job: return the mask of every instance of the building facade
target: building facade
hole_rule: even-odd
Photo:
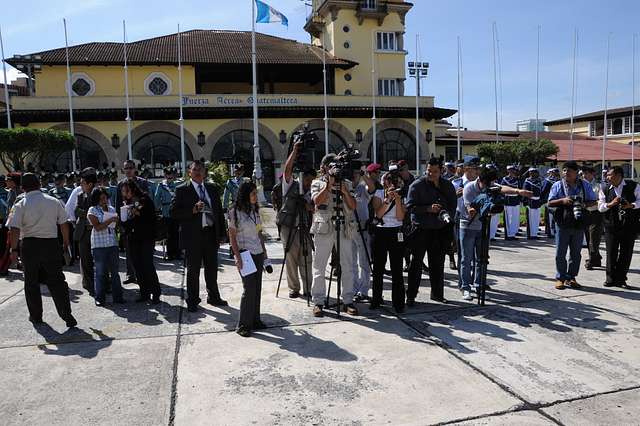
[[[518,120],[516,123],[516,131],[521,132],[536,132],[534,131],[542,132],[546,130],[544,123],[547,121],[544,119],[528,119],[524,120]]]
[[[308,44],[257,33],[258,90],[260,154],[265,189],[271,188],[286,158],[292,134],[307,123],[320,141],[313,154],[317,165],[324,153],[323,55],[326,59],[327,78],[329,149],[337,153],[350,143],[360,150],[365,161],[373,158],[373,101],[376,106],[377,160],[407,159],[412,168],[416,167],[415,97],[404,97],[406,51],[404,47],[405,17],[413,5],[403,1],[317,0],[305,26],[313,40]],[[142,162],[156,175],[160,174],[163,166],[180,160],[179,101],[184,109],[184,135],[187,161],[201,158],[208,161],[246,164],[249,175],[253,167],[253,142],[251,52],[251,32],[192,30],[181,34],[183,97],[179,98],[179,80],[177,58],[178,34],[127,43],[130,118],[132,125],[131,141],[133,158]],[[69,48],[71,71],[71,87],[78,155],[77,164],[71,165],[71,152],[52,159],[42,167],[59,171],[115,163],[118,167],[128,156],[123,43],[88,43]],[[12,97],[12,117],[15,126],[69,129],[65,48],[60,48],[29,55],[40,58],[38,70],[34,73],[35,95]],[[421,161],[436,153],[435,142],[431,140],[436,121],[453,115],[456,111],[435,107],[433,96],[419,98],[420,131],[418,141]],[[17,67],[22,64],[24,56],[16,56],[6,62]]]

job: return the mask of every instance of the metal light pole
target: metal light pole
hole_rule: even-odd
[[[415,106],[416,110],[415,131],[416,166],[416,175],[420,175],[420,146],[419,144],[421,132],[420,128],[419,103],[419,98],[421,94],[421,84],[420,80],[428,76],[429,63],[425,62],[423,63],[418,61],[418,55],[416,54],[416,62],[408,62],[409,76],[416,79],[416,87]],[[417,40],[416,45],[416,53],[418,51]],[[428,150],[428,144],[427,146],[427,152]]]

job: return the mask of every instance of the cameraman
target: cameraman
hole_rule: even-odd
[[[638,235],[640,221],[640,186],[632,180],[624,180],[624,172],[621,166],[613,166],[607,173],[608,184],[604,188],[599,195],[598,210],[603,213],[607,257],[606,262],[606,276],[605,287],[617,286],[626,287],[627,275],[632,258],[635,241]]]
[[[310,292],[311,287],[312,265],[311,250],[313,243],[310,237],[309,230],[313,208],[309,192],[312,182],[315,177],[315,171],[304,171],[302,177],[302,196],[300,196],[300,188],[299,181],[293,178],[294,167],[300,151],[303,147],[304,143],[300,141],[295,143],[286,163],[282,180],[282,206],[277,214],[277,223],[280,228],[281,238],[286,255],[286,262],[287,282],[289,289],[289,298],[296,298],[300,296],[300,276],[304,282],[303,295],[307,296]],[[301,243],[302,238],[306,239],[307,252],[305,257]],[[303,223],[298,223],[302,213]]]
[[[313,219],[310,232],[314,234],[315,250],[315,255],[312,262],[313,270],[313,278],[312,295],[314,306],[313,313],[314,317],[322,317],[326,294],[325,275],[326,267],[334,245],[336,241],[336,230],[332,218],[336,213],[335,193],[339,192],[343,200],[342,207],[344,215],[344,223],[341,227],[340,238],[340,257],[342,289],[341,294],[345,311],[351,315],[357,315],[358,311],[353,303],[354,293],[353,289],[352,248],[352,240],[356,235],[357,230],[353,217],[353,211],[356,207],[356,202],[350,192],[351,184],[348,180],[338,181],[335,176],[340,172],[339,168],[331,165],[339,158],[334,154],[328,154],[323,157],[320,168],[321,176],[313,181],[311,187],[311,197],[316,209]]]
[[[485,167],[480,173],[478,178],[464,186],[463,195],[464,208],[460,210],[460,224],[459,243],[461,248],[459,289],[463,294],[463,299],[469,301],[473,299],[471,295],[471,264],[475,258],[475,270],[473,275],[475,279],[475,288],[478,289],[481,278],[480,269],[480,263],[478,259],[482,236],[482,222],[477,216],[479,212],[472,205],[478,195],[485,193],[491,188],[499,189],[501,194],[508,195],[515,195],[529,198],[533,195],[530,191],[495,184],[499,174],[495,168]],[[465,177],[469,173],[465,166]]]
[[[590,185],[578,177],[578,164],[574,161],[568,161],[563,165],[564,178],[553,184],[550,191],[548,204],[549,208],[554,209],[553,214],[557,226],[555,235],[556,249],[556,289],[564,289],[568,286],[575,289],[582,288],[575,279],[579,272],[581,257],[581,250],[584,237],[584,230],[586,226],[584,219],[586,208],[596,204],[596,198]],[[570,260],[568,264],[566,258],[567,248],[570,252]]]
[[[443,293],[444,289],[444,265],[446,249],[450,246],[453,233],[453,218],[457,205],[457,199],[456,192],[451,182],[441,176],[442,165],[440,158],[432,157],[428,163],[426,175],[419,178],[410,186],[406,205],[411,215],[411,222],[418,227],[412,236],[413,244],[412,252],[413,256],[408,274],[407,306],[414,306],[421,280],[423,259],[426,251],[428,257],[430,284],[431,282],[431,300],[446,303]]]

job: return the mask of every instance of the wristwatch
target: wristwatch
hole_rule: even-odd
[[[9,253],[18,253],[19,255],[20,249],[18,248],[9,248]]]

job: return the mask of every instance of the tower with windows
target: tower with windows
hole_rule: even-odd
[[[379,96],[403,96],[405,80],[405,57],[407,53],[404,49],[405,17],[413,4],[400,0],[314,0],[312,12],[308,19],[304,29],[311,34],[313,44],[325,47],[329,53],[340,58],[351,60],[358,63],[356,67],[346,70],[335,69],[335,95],[352,95],[371,96],[374,89]],[[376,70],[372,77],[372,69]]]

